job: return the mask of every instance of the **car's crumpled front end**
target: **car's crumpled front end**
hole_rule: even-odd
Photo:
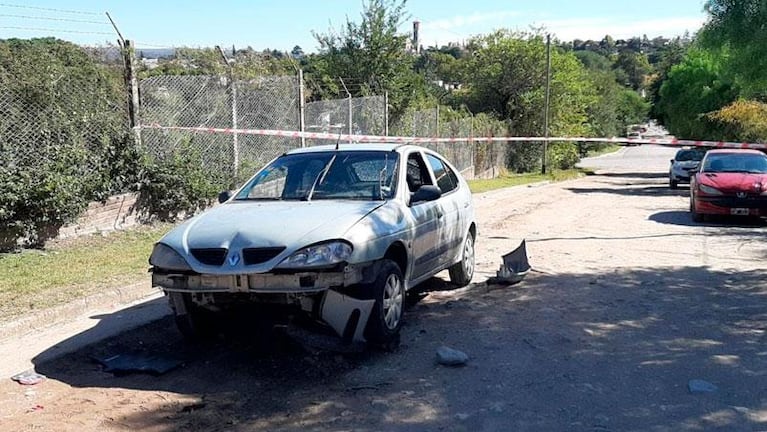
[[[234,306],[263,305],[280,309],[287,314],[302,314],[326,324],[345,340],[364,342],[364,327],[375,301],[363,297],[354,289],[360,285],[372,282],[376,275],[376,256],[379,252],[370,250],[375,243],[367,234],[369,223],[357,223],[382,206],[382,202],[358,203],[326,202],[302,203],[311,206],[314,214],[321,216],[308,219],[296,210],[297,203],[229,203],[212,210],[177,227],[156,244],[150,258],[153,286],[162,288],[169,296],[177,317],[224,310]],[[360,243],[356,249],[344,235]]]

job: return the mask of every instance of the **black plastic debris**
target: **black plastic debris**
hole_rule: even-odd
[[[182,365],[184,360],[165,354],[158,354],[139,352],[137,353],[130,353],[118,354],[107,357],[93,357],[94,360],[104,366],[104,371],[112,373],[118,376],[126,375],[132,373],[146,373],[157,376],[168,372]]]
[[[11,379],[23,385],[35,385],[41,382],[46,379],[46,376],[35,372],[34,370],[29,370],[13,376]]]
[[[531,269],[528,259],[526,249],[526,243],[524,239],[519,246],[509,253],[502,256],[503,262],[495,277],[491,281],[492,283],[513,284],[521,282]]]

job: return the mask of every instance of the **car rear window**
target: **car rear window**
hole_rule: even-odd
[[[676,161],[698,161],[702,160],[706,152],[699,150],[680,150],[677,154],[675,158]]]

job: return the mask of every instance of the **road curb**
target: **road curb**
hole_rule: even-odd
[[[70,321],[91,311],[99,309],[114,308],[132,303],[142,299],[149,299],[158,295],[159,290],[152,287],[149,280],[136,283],[116,288],[106,288],[103,292],[74,300],[65,304],[29,313],[23,317],[0,323],[0,341],[2,341]]]

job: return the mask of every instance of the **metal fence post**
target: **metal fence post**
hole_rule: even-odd
[[[384,136],[389,136],[389,108],[388,91],[384,92]]]
[[[299,129],[301,133],[304,133],[306,128],[305,125],[305,111],[306,107],[304,83],[303,70],[299,68],[298,72],[299,86]],[[306,140],[303,134],[300,139],[301,145],[302,148],[306,146]]]

